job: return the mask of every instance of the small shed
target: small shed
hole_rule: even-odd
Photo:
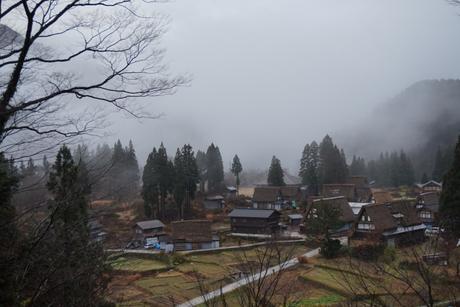
[[[289,220],[289,224],[292,226],[298,226],[302,223],[303,217],[301,214],[291,214],[289,215],[288,216]]]
[[[210,196],[206,197],[203,204],[204,204],[204,208],[207,210],[220,210],[224,208],[225,207],[225,203],[224,198],[222,195],[212,195],[214,196]]]
[[[91,241],[100,242],[104,241],[107,235],[107,233],[103,231],[103,227],[102,226],[97,220],[93,219],[88,222],[88,226],[90,235],[90,239]]]
[[[237,192],[238,192],[236,187],[230,186],[228,186],[226,190],[226,195],[227,199],[236,199],[237,197]]]

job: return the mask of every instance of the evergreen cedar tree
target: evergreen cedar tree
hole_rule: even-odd
[[[200,179],[194,153],[190,145],[184,145],[181,150],[178,148],[173,162],[168,159],[166,150],[162,143],[158,150],[154,149],[149,155],[144,169],[142,178],[143,182],[142,194],[144,201],[144,207],[145,215],[150,218],[165,218],[168,212],[175,209],[166,207],[166,199],[168,195],[174,195],[176,206],[175,210],[182,217],[184,213],[189,213],[191,204],[191,200],[195,198],[196,186]]]
[[[415,174],[413,165],[411,160],[404,151],[381,154],[379,160],[371,160],[366,164],[364,158],[355,156],[353,158],[349,168],[348,168],[345,155],[343,149],[339,149],[333,142],[330,136],[326,135],[318,147],[315,141],[305,146],[301,156],[299,175],[302,180],[302,184],[308,185],[311,193],[318,195],[322,184],[333,183],[345,183],[349,175],[354,176],[367,176],[370,180],[375,180],[377,186],[393,186],[412,185],[415,181]],[[447,160],[443,158],[443,164]]]
[[[336,256],[341,246],[340,241],[331,238],[331,232],[340,228],[343,224],[340,220],[341,213],[340,209],[327,202],[320,201],[319,203],[315,203],[307,217],[306,225],[308,233],[314,234],[320,236],[321,246],[320,254],[328,258],[332,258]]]
[[[0,306],[13,306],[18,305],[16,293],[17,289],[15,272],[16,266],[15,257],[17,232],[15,220],[15,209],[11,201],[14,192],[18,182],[15,174],[14,164],[9,162],[1,152],[0,155],[0,222],[0,272],[2,272],[0,279]]]
[[[180,217],[183,218],[191,214],[191,200],[194,200],[197,185],[199,182],[199,175],[195,157],[191,146],[187,144],[180,149],[177,149],[175,158],[174,159],[175,183],[174,194],[176,204],[180,213]]]
[[[59,151],[49,176],[48,188],[52,196],[49,206],[50,215],[49,228],[41,229],[44,240],[32,256],[36,262],[34,267],[35,271],[29,277],[32,281],[27,285],[32,287],[40,286],[39,294],[30,298],[32,305],[81,306],[93,306],[102,301],[101,294],[106,285],[106,281],[103,276],[106,268],[101,244],[90,242],[88,222],[88,182],[81,177],[79,166],[73,161],[71,151],[64,145]],[[44,277],[48,281],[44,284],[34,284]]]
[[[321,185],[328,183],[345,183],[348,177],[348,167],[346,163],[346,158],[343,150],[339,150],[337,146],[333,143],[332,138],[327,134],[323,139],[319,146],[316,141],[306,145],[304,148],[300,162],[300,166],[299,175],[302,179],[302,183],[309,186],[309,190],[315,195],[319,194]]]
[[[267,183],[272,186],[283,186],[285,185],[284,178],[284,173],[279,159],[274,156],[273,155],[271,162],[268,173]]]
[[[319,175],[319,147],[315,140],[311,144],[307,144],[304,148],[300,164],[300,168],[299,175],[301,178],[303,184],[309,186],[309,191],[316,195],[320,194],[319,193],[320,180]]]
[[[443,180],[443,176],[447,173],[450,168],[451,164],[453,163],[454,157],[455,147],[451,145],[445,147],[444,152],[439,146],[438,148],[435,156],[433,169],[431,178],[434,180],[439,182]]]
[[[212,143],[207,149],[206,156],[206,164],[207,174],[206,178],[208,183],[208,191],[212,193],[217,193],[221,192],[224,186],[224,171],[222,157],[218,146],[216,146]]]
[[[337,146],[333,144],[332,138],[327,134],[322,141],[319,147],[319,151],[320,163],[319,167],[320,171],[321,181],[322,184],[337,183],[343,183],[347,181],[348,175],[348,168],[346,163],[345,156],[343,150],[339,150]]]
[[[155,159],[157,152],[155,147],[152,151],[148,156],[146,163],[144,167],[142,178],[143,184],[141,193],[144,200],[144,213],[147,218],[157,217],[158,213],[158,192],[155,173],[154,174]]]
[[[197,164],[200,181],[200,192],[204,194],[205,189],[205,185],[207,172],[207,164],[206,153],[200,150],[198,150],[196,154],[196,162]]]
[[[420,181],[421,183],[425,183],[429,181],[428,175],[425,173],[423,173]]]
[[[109,187],[110,194],[119,200],[128,195],[137,195],[139,184],[139,170],[138,163],[133,145],[131,141],[129,141],[129,146],[124,148],[120,140],[119,140],[114,144],[111,162],[111,166],[109,172]]]
[[[441,220],[445,223],[444,226],[448,233],[452,235],[455,240],[460,239],[460,135],[455,149],[453,162],[449,170],[443,178],[443,185],[440,200],[440,210]]]
[[[366,175],[366,166],[364,158],[358,157],[357,158],[354,154],[350,166],[350,175],[353,176],[362,176]]]
[[[239,175],[242,171],[243,169],[239,158],[238,155],[235,155],[233,159],[231,170],[232,174],[236,177],[236,187],[238,191],[238,189],[240,184],[240,180]]]

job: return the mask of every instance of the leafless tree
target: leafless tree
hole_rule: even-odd
[[[57,0],[45,1],[9,0],[0,2],[0,100],[0,151],[13,154],[18,158],[24,155],[36,154],[68,138],[90,133],[101,124],[107,110],[106,105],[136,117],[150,117],[133,101],[173,93],[177,87],[187,82],[184,77],[170,77],[162,63],[163,50],[157,46],[164,31],[166,20],[158,15],[146,15],[145,11],[152,11],[156,1],[105,0],[79,0],[67,1]]]
[[[350,256],[340,259],[334,263],[336,270],[331,271],[331,275],[344,290],[349,293],[350,300],[349,305],[387,306],[405,306],[409,304],[422,304],[426,306],[432,306],[441,301],[449,301],[454,302],[458,299],[456,294],[460,289],[460,282],[449,274],[448,266],[441,265],[445,256],[443,244],[439,237],[435,237],[423,245],[416,245],[398,249],[396,258],[393,258],[393,253],[387,253],[375,259],[365,261],[356,259]]]
[[[289,284],[282,280],[288,266],[289,261],[293,260],[295,256],[296,246],[281,245],[273,241],[269,241],[265,244],[252,249],[243,249],[235,254],[235,264],[230,267],[227,273],[231,284],[233,282],[237,284],[233,293],[236,293],[239,306],[256,307],[282,305],[286,305],[290,299],[288,290]],[[222,284],[218,290],[213,291],[219,295],[209,297],[210,289],[205,280],[198,272],[197,283],[202,297],[206,306],[228,306],[229,302],[222,293]]]

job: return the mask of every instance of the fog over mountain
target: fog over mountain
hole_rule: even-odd
[[[386,103],[378,107],[372,115],[364,122],[357,125],[347,144],[348,152],[369,157],[375,157],[381,152],[398,150],[403,148],[411,152],[422,151],[427,155],[433,154],[439,146],[443,147],[454,144],[460,131],[460,80],[426,80],[415,83]]]
[[[139,162],[143,165],[149,152],[163,141],[171,156],[183,143],[189,143],[196,149],[205,149],[213,141],[220,147],[226,170],[235,152],[239,155],[245,168],[268,169],[272,155],[279,157],[283,167],[296,174],[301,153],[305,144],[315,140],[319,141],[328,133],[348,154],[373,155],[388,147],[388,150],[415,145],[425,132],[419,129],[419,123],[431,123],[436,97],[425,99],[414,96],[406,98],[412,102],[405,107],[387,107],[388,101],[396,96],[399,105],[406,99],[402,91],[422,79],[460,79],[460,42],[457,38],[460,31],[459,8],[449,5],[446,1],[410,0],[365,1],[361,0],[343,1],[265,0],[247,1],[178,0],[167,3],[145,4],[145,10],[169,16],[170,22],[162,43],[171,72],[192,76],[189,86],[181,88],[175,95],[148,99],[146,111],[163,115],[157,120],[135,119],[121,112],[109,116],[110,128],[103,131],[109,136],[90,139],[89,143],[114,143],[119,137],[124,144],[131,138],[137,150]],[[393,123],[387,128],[386,118],[394,118],[399,124]],[[81,68],[97,72],[96,68],[82,63]],[[18,32],[13,19],[8,25]],[[415,105],[418,100],[424,105]]]
[[[218,143],[223,155],[224,165],[227,169],[234,154],[238,153],[245,167],[267,168],[273,154],[277,155],[285,168],[296,174],[303,145],[315,139],[319,141],[327,132],[350,153],[357,150],[358,142],[348,147],[349,133],[356,127],[369,131],[369,142],[379,144],[378,148],[371,149],[365,143],[362,149],[366,154],[380,151],[382,142],[373,130],[372,119],[378,118],[378,108],[416,81],[427,79],[460,78],[460,41],[455,39],[460,31],[459,10],[443,1],[286,1],[202,1],[177,1],[158,6],[160,11],[169,14],[171,19],[170,28],[164,39],[168,60],[174,72],[192,73],[193,79],[189,87],[180,89],[176,95],[157,99],[149,111],[165,114],[161,119],[153,121],[132,121],[116,118],[111,141],[119,137],[126,140],[132,137],[142,163],[152,147],[163,141],[170,152],[185,142],[190,143],[196,148],[206,148],[210,142]],[[431,115],[430,110],[415,107],[407,113],[395,112],[411,121]],[[393,145],[398,148],[406,141],[402,139]],[[363,128],[358,125],[370,120]]]

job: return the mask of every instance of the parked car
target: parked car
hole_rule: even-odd
[[[133,240],[129,242],[125,247],[127,249],[137,249],[141,247],[142,246],[142,242],[139,240]]]
[[[434,227],[430,228],[427,228],[425,231],[425,235],[430,236],[434,236],[438,235],[443,232],[444,232],[444,229],[443,229],[439,227]]]

